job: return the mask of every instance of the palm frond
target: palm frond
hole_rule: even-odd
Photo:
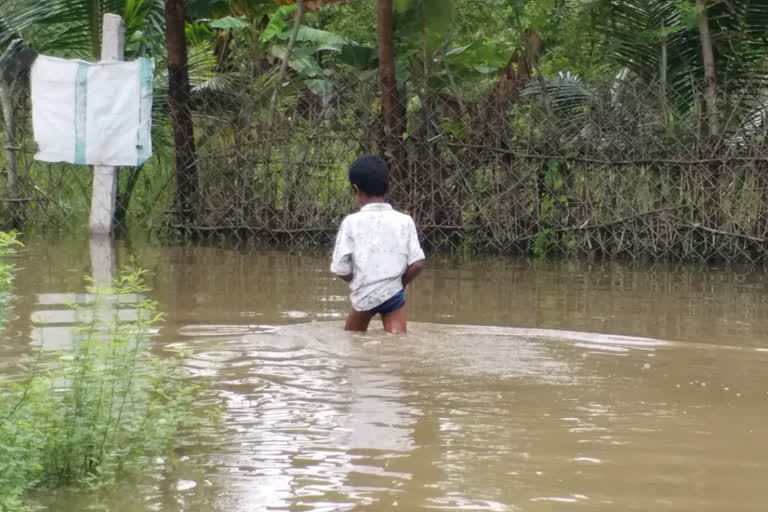
[[[668,100],[681,109],[693,109],[698,94],[703,88],[704,71],[701,53],[701,46],[695,10],[673,0],[608,0],[610,14],[600,26],[609,36],[610,53],[615,61],[649,84],[664,78]],[[768,55],[765,39],[768,35],[768,0],[731,0],[712,3],[707,10],[715,55],[716,71],[719,89],[727,96],[751,83],[758,82],[768,85],[761,69]],[[661,57],[666,53],[666,61]]]
[[[548,102],[553,114],[564,120],[574,120],[585,115],[587,108],[591,103],[593,94],[587,84],[578,76],[569,72],[561,72],[555,77],[543,77],[537,80],[530,80],[522,90],[521,97],[530,100],[543,100]]]
[[[6,44],[12,39],[21,38],[30,46],[41,52],[57,55],[98,59],[100,51],[102,18],[105,13],[125,14],[126,0],[24,0],[0,0],[0,45]],[[155,7],[151,11],[156,14],[150,19],[155,30],[163,25],[158,25],[157,11],[158,0],[133,0],[133,2]]]

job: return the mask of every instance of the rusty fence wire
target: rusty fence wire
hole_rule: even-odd
[[[234,76],[227,81],[194,88],[189,103],[195,127],[195,168],[182,175],[176,174],[172,133],[163,99],[158,97],[154,130],[155,156],[141,169],[121,169],[119,225],[124,230],[148,233],[161,240],[189,239],[264,246],[325,247],[332,243],[339,221],[355,207],[346,174],[349,164],[363,153],[383,154],[392,168],[392,202],[415,218],[425,245],[435,251],[742,262],[764,261],[768,255],[768,148],[766,140],[768,96],[759,85],[724,88],[719,111],[719,130],[714,134],[695,88],[689,98],[671,98],[659,84],[638,84],[628,79],[592,87],[567,74],[504,91],[498,86],[460,94],[448,88],[430,90],[427,84],[401,86],[396,136],[385,137],[380,90],[374,78],[338,75],[334,79],[294,80],[279,85],[277,95],[262,77]],[[18,184],[11,198],[3,172],[0,214],[6,227],[12,224],[32,232],[64,233],[86,229],[89,208],[91,171],[87,168],[36,163],[29,119],[29,99],[21,88],[16,96]],[[193,180],[191,211],[179,212],[178,179]]]

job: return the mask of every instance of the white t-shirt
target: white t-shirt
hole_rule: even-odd
[[[356,311],[368,311],[384,303],[403,289],[402,278],[409,265],[426,258],[419,242],[414,221],[410,216],[397,212],[388,203],[373,203],[362,207],[360,211],[346,217],[340,227],[337,237],[331,265],[331,272],[339,276],[354,275],[350,284],[352,305]]]

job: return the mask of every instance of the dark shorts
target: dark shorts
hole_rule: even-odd
[[[368,311],[373,315],[379,314],[383,315],[391,313],[401,308],[405,305],[406,299],[405,294],[405,290],[401,290],[401,291],[380,305]]]

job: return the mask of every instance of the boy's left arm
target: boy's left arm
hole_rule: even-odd
[[[408,258],[407,260],[408,266],[405,273],[402,278],[403,288],[407,287],[422,271],[425,265],[425,255],[418,239],[418,235],[415,224],[411,218],[409,230],[408,251]]]
[[[421,259],[409,265],[402,279],[403,287],[406,288],[410,282],[412,282],[422,271],[425,265],[425,259]]]
[[[352,260],[353,246],[353,241],[348,229],[348,222],[346,218],[342,223],[338,232],[332,258],[331,267],[331,272],[349,284],[353,278],[353,264]]]

